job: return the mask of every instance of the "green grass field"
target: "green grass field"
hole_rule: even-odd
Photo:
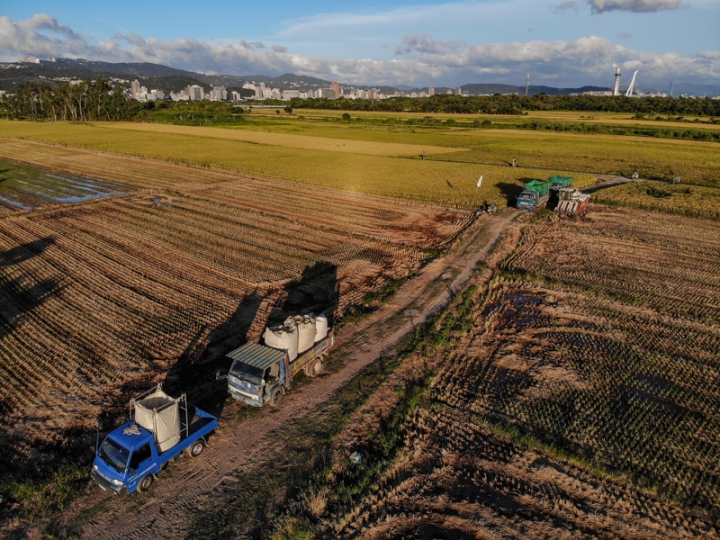
[[[464,162],[438,161],[430,146],[426,146],[429,159],[423,162],[419,157],[389,157],[381,140],[372,145],[360,144],[366,153],[308,149],[306,142],[311,137],[297,138],[278,136],[278,143],[296,142],[294,147],[243,141],[227,137],[228,130],[216,128],[182,128],[188,133],[174,133],[174,125],[160,134],[155,123],[148,129],[137,129],[138,125],[74,123],[42,123],[0,122],[0,135],[127,154],[236,171],[257,176],[273,178],[373,195],[401,198],[461,207],[474,207],[486,201],[496,200],[502,207],[521,191],[523,182],[530,178],[544,179],[553,174],[569,173],[563,169],[541,170]],[[593,183],[595,176],[587,174],[574,174],[577,185],[584,186]],[[484,177],[482,188],[475,187],[480,174]]]
[[[0,136],[21,138],[230,170],[257,176],[273,178],[367,194],[401,198],[470,208],[494,199],[502,206],[514,199],[527,179],[563,174],[573,176],[579,188],[592,184],[597,174],[631,175],[636,169],[644,179],[667,180],[680,174],[684,185],[720,187],[720,154],[715,143],[679,140],[502,129],[482,129],[460,128],[445,124],[445,116],[412,116],[419,124],[397,123],[411,117],[407,114],[352,113],[351,120],[342,120],[341,113],[329,111],[296,111],[291,115],[263,109],[247,114],[242,122],[225,127],[199,127],[152,123],[62,123],[0,122]],[[627,118],[593,115],[608,123],[629,122]],[[511,121],[513,117],[492,117],[492,122]],[[481,174],[485,178],[479,190],[475,184]],[[514,169],[509,166],[514,156],[520,166]],[[425,150],[428,159],[423,162],[419,156]],[[574,113],[569,118],[579,120],[582,115]]]
[[[720,190],[712,188],[696,186],[674,185],[658,182],[642,182],[621,185],[598,191],[593,197],[594,202],[609,205],[643,209],[703,218],[720,219]]]

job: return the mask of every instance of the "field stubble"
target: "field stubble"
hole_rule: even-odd
[[[40,463],[74,451],[85,454],[99,417],[112,421],[136,389],[160,381],[173,372],[178,359],[194,360],[206,347],[213,358],[203,357],[203,361],[222,361],[222,354],[245,339],[257,339],[268,318],[298,308],[339,315],[349,306],[362,302],[365,296],[412,272],[427,256],[427,252],[451,240],[474,217],[470,212],[362,196],[134,158],[20,142],[2,141],[0,155],[79,175],[118,180],[130,189],[120,198],[15,212],[0,219],[0,376],[5,382],[0,388],[0,441],[6,450],[0,465],[3,474],[21,474]],[[215,372],[196,375],[197,382],[212,378]]]
[[[720,329],[717,318],[718,238],[718,223],[635,211],[595,208],[584,218],[557,218],[525,228],[518,249],[500,265],[505,271],[484,270],[476,285],[459,296],[449,310],[434,322],[423,356],[414,357],[414,365],[424,368],[382,387],[336,440],[333,470],[322,472],[276,529],[312,524],[322,537],[375,539],[416,537],[647,538],[718,537],[720,478],[718,472],[720,421]],[[351,464],[348,451],[362,449],[363,462]],[[346,483],[359,477],[361,484]]]

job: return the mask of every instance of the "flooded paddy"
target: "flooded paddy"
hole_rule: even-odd
[[[59,173],[53,173],[7,162],[0,161],[0,215],[20,210],[32,210],[46,205],[80,203],[89,200],[119,195],[131,191],[128,187],[120,183],[88,177]]]

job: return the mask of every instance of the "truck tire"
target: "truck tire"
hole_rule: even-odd
[[[277,388],[272,394],[270,398],[269,404],[274,407],[278,405],[284,393],[283,389],[281,388]]]
[[[204,441],[200,440],[198,440],[188,449],[188,453],[189,453],[191,457],[197,457],[203,452],[205,445]]]
[[[141,479],[138,484],[137,487],[137,491],[142,492],[140,493],[147,491],[153,483],[154,479],[153,475],[149,474]]]
[[[305,373],[310,377],[316,377],[322,373],[323,369],[322,359],[317,357],[311,364],[307,366]]]

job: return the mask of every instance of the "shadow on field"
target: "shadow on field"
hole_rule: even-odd
[[[299,279],[289,282],[285,288],[285,299],[280,310],[273,310],[269,319],[270,324],[280,322],[291,315],[312,313],[316,315],[323,313],[327,316],[331,327],[333,322],[333,315],[338,310],[340,296],[336,265],[326,261],[319,261],[311,265],[307,266]]]
[[[313,313],[325,313],[332,325],[332,315],[339,305],[339,286],[337,282],[337,267],[332,263],[321,261],[306,267],[299,279],[287,283],[283,288],[252,292],[244,297],[232,315],[226,322],[207,333],[207,328],[199,330],[177,362],[170,368],[163,384],[165,390],[171,395],[187,394],[188,400],[215,415],[221,415],[227,398],[227,380],[216,380],[216,374],[227,374],[231,361],[225,355],[260,334],[266,325],[281,323],[290,315]]]
[[[523,186],[511,183],[501,182],[496,185],[507,202],[507,206],[512,206],[514,208],[517,197],[523,190]],[[524,181],[527,179],[520,179]]]
[[[10,277],[18,274],[17,269],[13,269],[13,267],[42,254],[49,247],[55,243],[54,237],[45,237],[5,251],[0,251],[0,340],[14,331],[27,314],[31,312],[62,289],[60,277],[53,277],[39,281],[29,277]],[[0,413],[3,407],[0,403]]]
[[[224,355],[246,341],[248,332],[254,337],[258,329],[268,325],[280,323],[290,315],[313,313],[317,315],[324,313],[332,326],[332,316],[338,307],[340,296],[336,265],[325,261],[320,261],[307,266],[298,279],[288,283],[280,290],[269,291],[265,296],[274,300],[267,306],[267,298],[254,295],[243,300],[231,319],[210,334],[209,343],[200,357],[195,363],[184,357],[167,377],[176,376],[181,387],[200,406],[217,415],[221,414],[226,403],[227,391],[227,380],[215,381],[215,372],[226,373],[230,366],[230,360]],[[187,516],[193,537],[216,538],[225,536],[226,532],[251,523],[256,525],[262,521],[266,507],[285,485],[288,468],[276,472],[272,467],[264,470],[261,465],[259,470],[251,468],[243,469],[243,480],[234,487],[221,488],[214,494],[213,505],[206,505]],[[256,411],[260,415],[273,414],[277,409],[270,407]],[[193,387],[202,386],[204,395],[197,395]],[[273,456],[269,454],[268,459],[273,461]],[[243,429],[241,424],[234,429]]]
[[[606,189],[620,185],[628,183],[632,183],[641,181],[643,180],[636,180],[628,178],[620,177],[616,177],[612,180],[604,183],[598,184],[583,188],[582,191],[583,193],[590,194]]]
[[[0,252],[0,342],[13,333],[23,322],[27,315],[62,290],[61,277],[52,277],[40,280],[16,267],[29,260],[40,255],[56,242],[54,237],[46,237]],[[0,430],[0,446],[3,450],[0,460],[0,487],[7,488],[10,479],[18,478],[39,465],[29,462],[26,454],[18,450],[16,442],[3,426]],[[21,370],[15,371],[18,366],[9,364],[4,367],[13,373],[14,380],[3,379],[1,384],[10,386],[24,380],[28,375]],[[6,511],[14,501],[7,492],[0,491],[0,523],[7,517]],[[12,403],[8,400],[0,399],[0,413],[4,418],[12,412]]]

